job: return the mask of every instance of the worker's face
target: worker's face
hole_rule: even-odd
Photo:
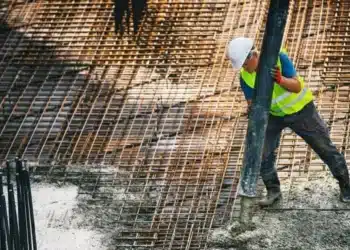
[[[256,71],[258,64],[258,53],[255,51],[251,51],[248,55],[246,60],[245,61],[243,65],[243,67],[247,72],[252,73]]]

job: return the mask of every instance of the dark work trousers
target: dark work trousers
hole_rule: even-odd
[[[260,173],[263,181],[268,189],[279,188],[280,183],[279,182],[275,166],[276,154],[276,149],[278,148],[280,139],[281,133],[284,128],[288,127],[305,140],[324,162],[329,167],[332,174],[338,181],[349,182],[349,175],[345,158],[337,149],[330,139],[329,130],[317,111],[313,101],[308,104],[300,111],[294,114],[283,117],[278,117],[270,115],[266,132],[264,148]]]

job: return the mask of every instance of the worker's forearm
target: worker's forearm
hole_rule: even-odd
[[[299,93],[301,90],[301,86],[300,82],[296,79],[294,78],[290,78],[282,77],[282,81],[278,84],[290,92],[297,93]]]

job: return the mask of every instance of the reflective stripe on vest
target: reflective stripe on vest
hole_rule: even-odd
[[[289,97],[292,93],[288,92],[285,92],[285,93],[281,95],[276,98],[272,99],[271,105],[272,103],[272,105],[276,104],[276,103],[281,101]]]
[[[274,87],[272,97],[270,109],[270,114],[277,116],[283,116],[294,113],[299,111],[308,103],[313,99],[312,93],[308,88],[304,87],[304,80],[300,77],[298,77],[299,82],[301,83],[302,91],[298,93],[289,92],[282,87],[275,83],[274,82]],[[254,88],[255,84],[256,72],[249,73],[242,68],[241,71],[241,76],[249,87]],[[277,64],[278,68],[282,71],[282,65],[278,56]]]
[[[282,109],[285,108],[291,107],[292,106],[302,99],[307,93],[308,88],[304,87],[301,92],[300,91],[298,97],[291,102],[286,105],[283,106]],[[272,99],[271,105],[273,105],[277,103],[278,102],[280,102],[287,98],[294,93],[290,92],[285,92],[285,93],[281,95],[276,98]]]
[[[283,110],[290,107],[291,107],[296,104],[303,99],[308,92],[308,89],[307,88],[303,88],[303,90],[299,93],[298,97],[293,100],[293,101],[281,107],[279,107],[279,110],[274,110],[273,113],[275,113],[282,112],[284,115]],[[279,98],[278,96],[277,100]]]

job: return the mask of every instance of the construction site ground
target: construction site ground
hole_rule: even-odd
[[[253,223],[251,228],[245,228],[240,225],[238,220],[228,223],[225,227],[213,230],[210,241],[214,250],[224,249],[257,250],[261,249],[280,250],[345,250],[349,249],[350,243],[350,205],[339,202],[339,189],[337,183],[331,176],[312,181],[294,184],[290,190],[287,183],[283,183],[283,195],[285,198],[271,207],[263,209],[256,209],[253,219]]]
[[[257,250],[261,249],[272,250],[345,250],[350,248],[350,205],[339,202],[339,192],[337,183],[329,173],[325,172],[324,176],[307,182],[293,183],[286,181],[282,182],[283,199],[273,206],[262,209],[256,206],[254,208],[253,224],[248,227],[241,226],[237,217],[225,223],[221,227],[211,230],[208,240],[208,250]],[[125,240],[123,246],[115,247],[115,241],[120,242],[120,231],[126,228],[127,224],[117,212],[123,200],[136,203],[143,198],[131,193],[127,195],[123,189],[109,190],[114,198],[107,200],[96,199],[87,194],[79,195],[77,183],[72,179],[66,183],[49,180],[45,180],[44,176],[34,174],[32,183],[35,214],[36,218],[38,243],[39,249],[66,250],[74,249],[105,250],[119,249],[124,250],[132,248]],[[261,190],[256,201],[265,195],[265,191]],[[149,197],[157,197],[156,192],[150,192]],[[143,202],[150,203],[151,201],[144,198]]]

